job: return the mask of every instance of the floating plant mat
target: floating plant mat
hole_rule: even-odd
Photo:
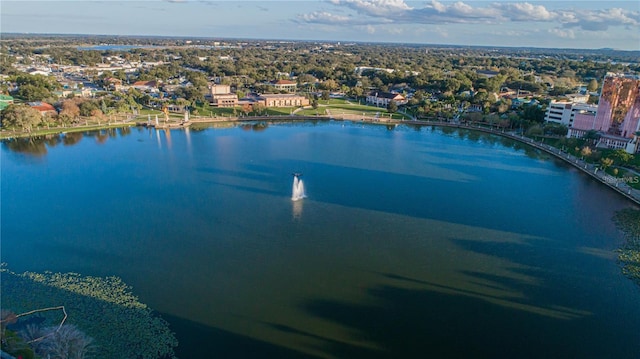
[[[0,281],[2,296],[2,309],[20,313],[46,307],[64,306],[68,315],[67,323],[73,324],[95,340],[91,358],[140,358],[144,359],[175,358],[174,349],[178,344],[166,321],[161,318],[131,293],[131,289],[118,277],[109,277],[105,278],[86,276],[75,273],[55,273],[49,272],[39,273],[27,272],[20,274],[12,272],[4,266],[0,269]],[[49,314],[38,318],[45,325],[55,325],[59,323]]]
[[[640,210],[629,209],[625,209],[615,213],[614,220],[619,228],[623,231],[626,239],[626,243],[619,251],[619,259],[623,266],[623,272],[633,280],[640,285]]]

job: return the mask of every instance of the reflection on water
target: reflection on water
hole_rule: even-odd
[[[35,156],[42,156],[47,154],[47,141],[43,138],[35,138],[31,137],[29,138],[19,138],[4,140],[3,143],[3,147],[13,152],[27,154]]]
[[[84,134],[79,132],[72,132],[70,133],[66,133],[62,135],[63,142],[65,146],[72,146],[80,142],[84,136]]]
[[[303,209],[303,205],[304,201],[300,200],[294,200],[296,201],[291,201],[292,203],[292,210],[293,220],[297,220],[301,219]]]
[[[15,138],[2,140],[3,147],[13,152],[27,154],[37,156],[42,156],[48,154],[48,148],[52,148],[61,143],[65,146],[73,146],[78,144],[84,137],[93,138],[100,144],[105,144],[109,138],[125,137],[131,134],[131,127],[124,127],[120,128],[111,128],[91,131],[77,132],[69,132],[22,138]]]
[[[623,239],[609,218],[627,203],[588,178],[549,161],[529,147],[493,135],[456,129],[372,126],[346,123],[274,123],[256,132],[253,127],[197,128],[167,132],[143,129],[101,144],[86,140],[77,146],[55,146],[71,134],[40,142],[2,145],[3,154],[20,152],[20,146],[46,153],[50,161],[22,167],[22,156],[8,156],[2,163],[2,259],[18,270],[50,270],[121,276],[142,300],[166,315],[180,339],[179,357],[310,357],[369,358],[410,357],[521,358],[568,357],[628,358],[640,351],[639,290],[623,276],[611,253]],[[292,201],[291,172],[300,169],[314,175],[312,200]],[[34,207],[40,209],[34,226]]]
[[[245,123],[240,125],[240,129],[247,131],[251,131],[250,130],[258,132],[266,130],[269,126],[270,125],[266,122],[262,121],[258,122],[252,123]]]

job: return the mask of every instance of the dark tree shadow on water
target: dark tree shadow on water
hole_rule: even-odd
[[[177,357],[182,359],[197,358],[262,358],[303,359],[316,357],[274,344],[256,339],[185,319],[162,313],[163,318],[169,322],[171,330],[175,332],[179,345],[175,351]]]
[[[369,290],[369,294],[378,301],[378,305],[363,305],[327,300],[311,300],[303,306],[309,314],[337,323],[354,331],[352,343],[327,341],[324,349],[328,356],[342,358],[637,358],[638,343],[627,343],[621,340],[613,340],[616,334],[583,329],[597,326],[590,317],[569,320],[552,317],[497,304],[487,300],[469,296],[439,292],[435,290],[421,290],[383,286]],[[361,342],[373,344],[379,350],[371,350],[371,346],[357,345]]]
[[[313,299],[302,303],[302,309],[312,316],[338,324],[353,333],[351,337],[339,342],[326,340],[323,348],[329,357],[348,358],[546,358],[640,358],[640,311],[628,296],[634,293],[618,292],[625,286],[615,283],[602,283],[603,279],[612,279],[600,273],[611,264],[607,259],[582,253],[566,247],[550,247],[548,243],[529,241],[522,243],[473,241],[454,239],[455,244],[468,251],[502,259],[511,264],[496,273],[485,269],[458,271],[464,281],[449,285],[443,281],[434,282],[430,279],[413,278],[393,273],[377,273],[385,284],[369,288],[366,293],[371,300],[365,304],[322,299]]]

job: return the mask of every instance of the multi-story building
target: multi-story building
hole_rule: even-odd
[[[231,93],[231,89],[229,85],[213,84],[210,89],[211,97],[211,106],[218,107],[235,107],[238,103],[238,99],[237,94]]]
[[[611,135],[627,138],[632,138],[637,131],[640,131],[640,76],[608,73],[605,77],[600,96],[596,118],[595,129]]]
[[[578,123],[578,127],[590,126],[594,121],[598,106],[584,103],[580,103],[565,101],[551,101],[547,109],[545,117],[545,121],[564,125],[570,128],[576,127],[573,125]]]
[[[295,94],[262,94],[257,98],[267,107],[283,107],[306,106],[310,104],[309,99],[303,96]]]
[[[622,148],[631,153],[640,151],[638,136],[640,132],[640,76],[608,73],[604,79],[599,101],[594,113],[593,108],[588,108],[583,104],[552,102],[547,111],[546,121],[562,123],[569,127],[568,137],[582,137],[586,132],[594,130],[601,133],[601,139],[598,145],[602,147],[613,148]]]
[[[396,105],[403,105],[408,102],[406,98],[400,94],[396,93],[384,92],[378,92],[374,91],[369,94],[366,98],[366,102],[372,104],[376,106],[388,106],[391,101],[395,101]]]
[[[276,81],[271,81],[269,84],[274,87],[274,89],[278,91],[295,92],[297,89],[297,84],[295,81],[285,80],[278,80]]]

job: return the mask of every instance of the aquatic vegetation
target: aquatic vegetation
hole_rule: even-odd
[[[27,272],[20,274],[14,273],[4,267],[0,269],[3,308],[9,308],[16,312],[22,312],[44,307],[64,305],[68,314],[68,322],[86,333],[94,340],[77,341],[77,345],[88,341],[92,346],[91,358],[139,358],[144,359],[175,358],[174,349],[178,344],[174,335],[170,330],[167,323],[131,293],[131,288],[117,277],[109,277],[105,278],[86,276],[75,273],[57,273],[47,272],[41,273]],[[67,334],[71,337],[78,338],[73,331],[74,327],[69,326]],[[47,325],[53,325],[56,319],[47,317]]]
[[[618,258],[623,267],[623,272],[633,280],[640,285],[640,210],[629,209],[625,209],[615,213],[614,220],[618,227],[624,234],[626,239],[626,243],[619,251]]]

